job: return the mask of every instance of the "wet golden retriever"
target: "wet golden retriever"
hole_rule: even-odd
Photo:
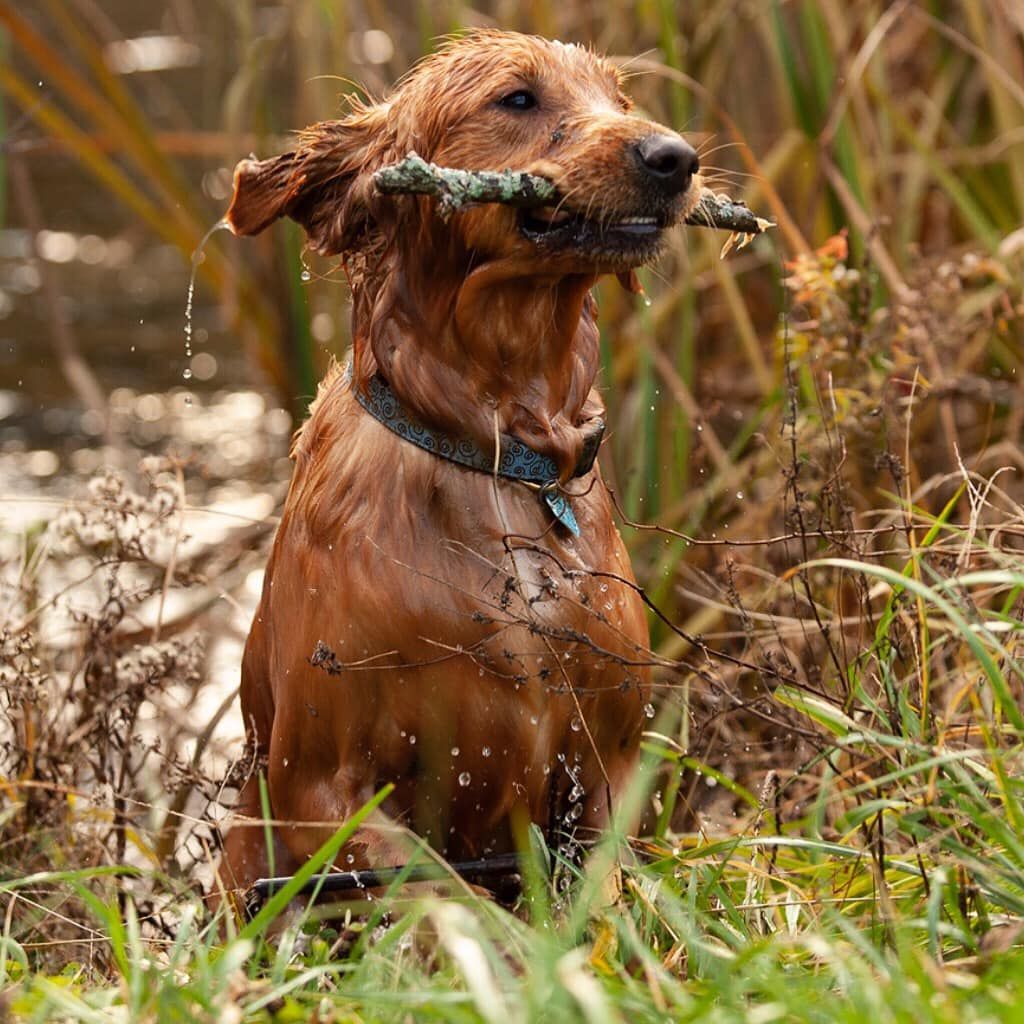
[[[351,367],[330,372],[294,444],[295,471],[244,656],[241,697],[245,725],[267,771],[277,874],[294,871],[332,831],[386,783],[395,784],[384,810],[453,860],[510,851],[522,824],[600,830],[637,757],[647,695],[645,614],[593,455],[602,429],[603,404],[594,386],[600,351],[591,286],[605,273],[623,277],[658,254],[665,234],[694,204],[698,155],[677,133],[634,113],[616,66],[584,47],[489,30],[458,39],[418,64],[382,103],[352,102],[347,117],[314,125],[282,156],[238,165],[229,222],[237,235],[255,234],[283,216],[300,223],[316,253],[340,256],[353,293]],[[500,205],[477,206],[444,221],[428,198],[377,194],[371,174],[413,151],[441,165],[483,170],[522,169],[549,177],[559,188],[559,203],[523,211]],[[455,462],[408,440],[372,400],[382,389],[391,413],[437,442],[466,446],[489,460],[514,441],[553,468],[549,487]],[[232,889],[269,873],[264,829],[239,821],[226,838],[220,878]],[[339,860],[340,866],[387,867],[407,859],[391,834],[374,826],[360,829]],[[240,793],[239,813],[262,816],[255,778]],[[555,493],[570,506],[579,532],[554,515],[544,493]]]

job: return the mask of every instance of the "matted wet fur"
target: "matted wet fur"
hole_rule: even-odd
[[[241,696],[246,728],[266,767],[274,832],[276,873],[291,872],[386,782],[396,786],[384,809],[454,860],[513,850],[515,829],[529,822],[601,829],[636,760],[647,698],[646,619],[598,469],[572,480],[586,424],[604,411],[594,384],[599,354],[591,287],[602,273],[619,274],[628,286],[632,269],[657,255],[666,229],[680,220],[696,199],[697,155],[676,133],[633,114],[616,67],[587,49],[511,33],[479,32],[452,42],[414,68],[386,100],[370,105],[353,100],[349,116],[307,128],[290,154],[238,165],[229,222],[237,234],[254,234],[284,215],[302,224],[315,251],[342,257],[353,291],[353,375],[331,370],[294,445],[295,470],[243,661]],[[496,431],[514,435],[557,462],[581,530],[574,539],[524,484],[459,467],[402,440],[360,407],[354,394],[376,371],[385,377],[406,407],[434,428],[472,439],[492,453]],[[565,198],[557,208],[529,211],[482,205],[442,223],[426,198],[375,195],[371,173],[414,150],[435,163],[471,169],[521,169],[551,177]],[[228,832],[220,873],[226,888],[244,887],[269,871],[263,828],[238,822]],[[385,867],[408,858],[392,831],[364,827],[342,853],[345,867]],[[238,814],[261,818],[258,782],[252,778],[241,793]],[[330,650],[332,673],[310,661],[319,644]]]

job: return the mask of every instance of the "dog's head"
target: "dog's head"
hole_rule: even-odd
[[[350,257],[400,239],[406,252],[439,229],[427,201],[376,194],[371,174],[413,150],[436,164],[475,170],[526,170],[552,179],[560,193],[558,204],[523,211],[495,205],[465,211],[444,227],[449,245],[429,247],[422,260],[436,263],[442,251],[467,253],[473,263],[522,258],[531,271],[595,274],[624,271],[650,260],[660,251],[666,229],[681,219],[695,201],[698,158],[694,150],[674,131],[635,115],[622,89],[622,76],[614,65],[584,48],[513,33],[486,31],[460,38],[418,64],[384,101],[374,105],[352,100],[350,113],[342,119],[320,123],[302,132],[295,150],[265,161],[246,160],[238,165],[228,221],[236,234],[255,234],[283,215],[303,225],[314,251]]]

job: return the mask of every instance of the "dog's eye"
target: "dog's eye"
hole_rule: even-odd
[[[538,101],[535,95],[528,90],[517,90],[504,96],[497,101],[499,106],[512,110],[519,111],[525,111],[533,109],[538,106]]]

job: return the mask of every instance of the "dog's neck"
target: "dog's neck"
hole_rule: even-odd
[[[490,451],[496,429],[515,436],[534,449],[553,458],[567,477],[576,465],[583,443],[582,425],[604,410],[592,387],[600,358],[594,303],[588,292],[596,279],[592,275],[524,276],[522,264],[495,260],[473,270],[456,283],[437,280],[415,284],[393,271],[362,318],[357,295],[355,332],[355,378],[360,382],[378,367],[405,406],[426,422],[456,435],[469,436]]]

